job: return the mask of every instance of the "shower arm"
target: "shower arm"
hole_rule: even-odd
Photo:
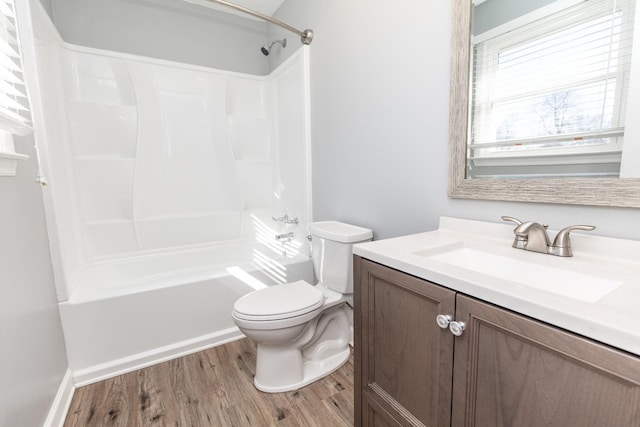
[[[310,28],[303,31],[301,31],[287,24],[272,18],[259,12],[253,10],[224,0],[208,0],[206,1],[217,3],[237,10],[269,22],[273,24],[277,25],[290,31],[300,36],[301,38],[301,42],[306,45],[310,44],[313,38],[313,32]]]

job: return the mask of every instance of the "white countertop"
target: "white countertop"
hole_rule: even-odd
[[[359,256],[542,321],[640,356],[640,241],[609,238],[580,232],[571,232],[574,257],[560,257],[512,248],[514,225],[441,217],[439,230],[354,245],[353,253]],[[613,280],[622,284],[595,302],[581,301],[578,295],[574,298],[530,287],[442,262],[429,256],[454,248],[462,247],[474,249],[511,260],[536,264],[571,272],[577,276],[585,274],[591,277]],[[579,284],[559,282],[552,285],[565,292],[568,286],[579,290]],[[552,240],[555,235],[555,231],[548,231]]]

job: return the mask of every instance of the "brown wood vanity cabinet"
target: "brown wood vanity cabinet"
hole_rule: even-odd
[[[474,426],[483,427],[514,426],[609,427],[640,426],[640,358],[630,354],[456,292],[449,289],[356,256],[354,262],[355,394],[355,426],[457,426]],[[441,314],[451,316],[454,321],[466,323],[461,337],[437,326],[436,317]]]

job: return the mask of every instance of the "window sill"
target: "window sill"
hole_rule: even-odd
[[[0,151],[0,176],[15,176],[17,167],[18,160],[22,160],[29,159],[27,155],[15,153],[10,152]]]

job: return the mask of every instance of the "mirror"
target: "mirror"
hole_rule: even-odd
[[[472,19],[472,0],[453,0],[451,60],[449,197],[457,198],[614,206],[640,207],[640,146],[640,129],[624,128],[624,121],[611,121],[611,117],[639,117],[632,112],[640,112],[639,96],[630,96],[607,110],[606,120],[601,119],[598,123],[608,123],[603,135],[595,133],[591,127],[594,120],[583,120],[590,114],[574,112],[573,117],[583,117],[582,121],[574,120],[560,132],[558,108],[543,114],[539,105],[535,107],[535,120],[542,124],[537,132],[529,135],[515,126],[525,122],[523,113],[505,127],[505,116],[492,116],[485,122],[495,126],[488,132],[477,131],[488,127],[482,124],[481,99],[487,94],[479,92],[479,78],[475,71],[480,53],[478,33],[491,34],[491,30],[478,30],[480,26],[488,26],[476,16],[474,41],[476,49],[471,47]],[[535,156],[521,155],[523,149],[538,144],[548,150],[549,140],[559,140],[561,156],[553,156],[553,168],[536,166]],[[585,156],[583,152],[598,151],[599,161],[588,161],[596,165],[596,169],[576,169],[576,158]],[[513,81],[522,87],[529,89],[540,79],[522,78],[522,70]],[[581,108],[588,103],[583,92],[570,94],[581,102],[574,103]],[[561,7],[591,3],[572,0],[558,0],[552,3],[562,3]],[[627,78],[630,94],[640,90],[634,79]],[[518,35],[513,28],[501,33],[509,33],[510,38]],[[547,75],[556,78],[562,74],[559,69]],[[567,145],[577,146],[578,155],[571,152]],[[530,35],[532,26],[537,28],[539,20],[523,32]],[[572,85],[556,81],[554,88]],[[470,64],[471,51],[476,59],[476,64]],[[636,42],[633,47],[636,56],[640,56]],[[617,178],[622,162],[623,168],[622,178]],[[627,141],[621,151],[623,133]],[[520,111],[511,105],[509,111]],[[493,78],[491,82],[495,87],[497,79]],[[547,107],[554,104],[546,99]],[[485,141],[490,144],[478,148]],[[478,5],[486,0],[475,0]],[[537,88],[535,93],[545,93]],[[529,5],[530,1],[518,0]],[[590,31],[595,26],[589,24]],[[569,44],[564,39],[561,44]]]

